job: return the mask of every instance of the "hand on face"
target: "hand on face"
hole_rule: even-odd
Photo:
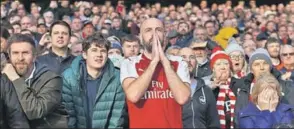
[[[2,73],[7,75],[11,82],[12,81],[13,81],[19,78],[20,77],[17,73],[15,69],[12,64],[8,63],[8,65],[7,63],[2,71]]]
[[[271,112],[275,110],[277,105],[279,101],[279,98],[277,93],[273,88],[269,87],[267,88],[265,88],[258,96],[258,106],[259,106],[261,110],[270,110]]]
[[[270,97],[270,90],[267,88],[265,88],[258,96],[258,105],[261,111],[262,110],[269,110],[270,108],[270,103],[269,105],[271,95]]]
[[[274,92],[272,96],[271,94],[270,105],[270,109],[271,113],[273,110],[274,112],[278,104],[279,100],[279,98],[277,92]]]

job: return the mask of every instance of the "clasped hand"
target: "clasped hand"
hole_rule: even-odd
[[[152,62],[156,63],[161,62],[164,66],[169,64],[169,61],[167,57],[165,56],[164,51],[161,44],[158,36],[154,36],[152,44]]]

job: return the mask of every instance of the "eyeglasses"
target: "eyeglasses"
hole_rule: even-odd
[[[230,58],[233,60],[241,59],[245,56],[241,55],[230,55]]]
[[[284,57],[290,56],[294,56],[294,52],[292,53],[282,53],[281,55]]]

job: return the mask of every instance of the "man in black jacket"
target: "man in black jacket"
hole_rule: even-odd
[[[6,75],[0,74],[1,83],[0,86],[0,129],[15,128],[29,128],[29,126],[28,122],[19,102],[16,94],[11,82],[9,80]]]
[[[62,21],[57,21],[53,23],[50,28],[50,33],[49,31],[52,41],[52,47],[49,51],[49,53],[42,56],[38,57],[37,61],[41,63],[42,64],[47,65],[48,68],[54,72],[58,74],[61,74],[71,63],[75,56],[71,55],[70,48],[69,50],[68,46],[70,39],[71,33],[71,29],[69,25],[66,22]]]
[[[212,74],[212,71],[209,65],[210,65],[210,61],[208,59],[208,49],[206,48],[207,46],[207,42],[202,42],[198,40],[193,40],[190,46],[190,48],[192,48],[196,57],[197,63],[198,63],[197,66],[194,71],[195,75],[195,76],[200,78],[208,76]]]
[[[10,58],[11,63],[6,64],[2,72],[7,75],[8,79],[12,82],[16,92],[17,97],[26,116],[30,123],[31,128],[67,128],[67,114],[64,107],[62,107],[61,99],[62,79],[61,77],[51,71],[45,66],[35,61],[36,57],[36,49],[34,45],[34,42],[29,36],[20,34],[16,34],[9,38],[8,42],[9,44],[8,51]]]
[[[179,56],[180,56],[187,62],[190,73],[191,79],[191,101],[188,101],[183,107],[183,115],[182,113],[183,127],[186,128],[220,128],[220,122],[218,117],[217,116],[218,114],[216,106],[216,101],[214,97],[214,95],[211,89],[205,85],[204,81],[200,78],[194,78],[194,72],[193,72],[196,66],[196,58],[192,49],[190,48],[182,48],[179,52]]]

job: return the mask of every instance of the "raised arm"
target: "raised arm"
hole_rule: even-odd
[[[183,82],[181,79],[173,69],[170,64],[164,64],[164,70],[167,78],[168,84],[172,92],[175,99],[180,105],[184,105],[187,101],[189,99],[190,93],[189,83],[187,82]],[[188,77],[189,79],[189,74]]]
[[[135,103],[139,101],[140,99],[144,94],[148,88],[152,78],[152,76],[158,63],[152,61],[148,67],[144,72],[142,75],[137,78],[135,76],[137,76],[135,72],[135,67],[130,67],[131,63],[130,65],[126,59],[122,64],[121,71],[121,76],[125,79],[121,80],[123,85],[123,89],[126,95],[126,98],[133,103]],[[134,76],[129,76],[125,77],[125,75],[130,75],[133,74]],[[131,72],[132,71],[134,72]]]
[[[174,97],[178,104],[182,105],[186,103],[190,96],[190,90],[189,86],[190,80],[189,72],[187,64],[184,62],[183,61],[179,62],[177,73],[173,69],[171,64],[167,57],[165,55],[161,45],[159,41],[157,43],[157,47],[159,54],[161,62],[163,65],[168,84],[172,92]],[[177,76],[180,75],[181,77]]]

